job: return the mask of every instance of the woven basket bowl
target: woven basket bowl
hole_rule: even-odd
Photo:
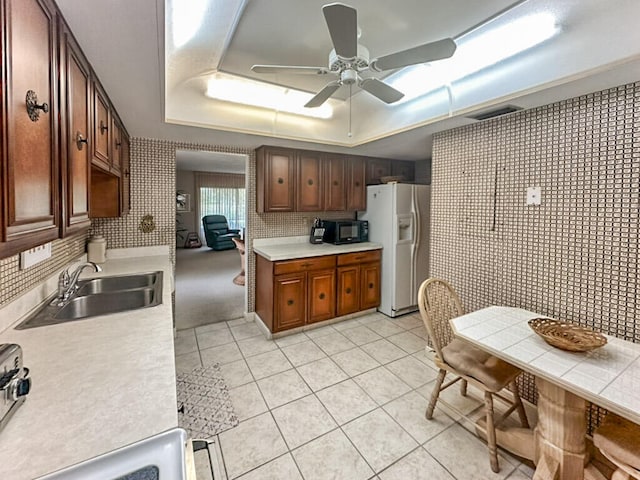
[[[564,350],[578,352],[589,351],[601,347],[608,342],[605,336],[588,328],[547,318],[535,318],[527,322],[533,331],[541,337],[549,344],[553,346]]]

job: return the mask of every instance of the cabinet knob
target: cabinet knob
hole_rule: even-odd
[[[77,149],[81,151],[83,148],[83,144],[88,145],[88,139],[82,135],[80,131],[79,130],[76,134],[76,138],[75,138]]]
[[[49,105],[45,102],[38,104],[38,100],[36,92],[32,90],[28,90],[25,99],[27,111],[29,117],[31,121],[35,122],[39,120],[40,111],[47,113],[49,112]]]
[[[323,300],[325,298],[325,294],[324,293],[320,293],[319,295],[319,299]]]
[[[116,150],[117,149],[121,146],[121,142],[117,141],[115,143]]]
[[[359,187],[360,186],[360,182],[356,181],[355,184],[356,187]]]
[[[369,283],[368,286],[369,289],[373,289],[374,288],[374,284],[373,283]]]
[[[279,177],[277,180],[278,185],[279,184],[283,184],[284,182],[283,178]]]
[[[100,124],[100,130],[101,134],[104,134],[108,129],[108,127],[101,119]]]
[[[313,179],[308,179],[307,183],[309,184],[307,185],[311,185],[310,186],[314,184],[314,183]]]
[[[350,287],[347,287],[345,291],[347,295],[348,294],[351,294],[352,290]]]
[[[333,183],[334,186],[338,186],[339,184],[340,183],[336,180],[334,180]]]
[[[125,176],[127,176],[127,178],[130,174],[129,170],[127,168],[124,172]]]
[[[290,306],[294,304],[294,301],[292,299],[288,299],[290,300],[287,300],[287,305]]]

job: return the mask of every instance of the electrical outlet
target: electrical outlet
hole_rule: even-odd
[[[51,257],[51,241],[49,243],[32,248],[24,252],[20,252],[20,268],[23,270],[43,261]]]
[[[527,190],[526,201],[526,205],[541,205],[541,187],[528,187]]]

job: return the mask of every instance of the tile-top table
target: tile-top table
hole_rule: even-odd
[[[640,345],[609,336],[606,345],[590,352],[569,352],[550,346],[528,326],[528,320],[545,316],[526,310],[509,307],[493,306],[452,319],[451,323],[456,335],[486,351],[534,375],[539,394],[538,407],[539,420],[534,432],[529,433],[533,453],[530,457],[537,465],[536,478],[584,479],[584,463],[586,456],[585,436],[586,430],[585,409],[587,400],[636,423],[640,423]],[[512,450],[508,444],[503,447],[521,454],[528,449],[526,433],[512,436],[502,433],[506,443],[515,438],[516,445]]]

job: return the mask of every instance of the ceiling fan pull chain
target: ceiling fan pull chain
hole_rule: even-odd
[[[351,126],[352,124],[352,84],[349,84],[349,118],[348,133],[348,137],[351,138],[352,136]]]

